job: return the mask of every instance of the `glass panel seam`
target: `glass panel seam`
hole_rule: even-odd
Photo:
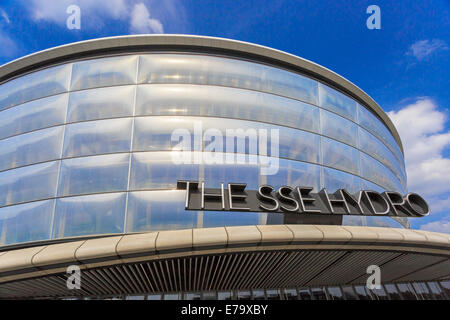
[[[361,126],[358,126],[360,129],[366,132],[366,134],[370,135],[372,137],[382,144],[382,145],[388,149],[388,151],[394,158],[398,164],[400,168],[403,172],[405,171],[405,167],[403,163],[402,163],[391,149],[381,140],[375,135],[371,132],[365,128]],[[359,149],[363,151],[360,145],[359,144]],[[359,129],[358,131],[358,136],[359,134]],[[367,153],[366,151],[365,153]]]
[[[322,101],[320,101],[320,94],[318,90],[318,107],[327,111],[328,111],[354,123],[358,124],[357,119],[356,121],[357,117],[355,114],[355,120],[352,119],[342,114],[338,114],[336,111],[332,110],[326,108],[321,106]],[[319,80],[316,81],[319,83],[319,89],[321,85],[331,89],[343,95],[347,98],[349,99],[356,104],[356,103],[355,99],[342,92],[341,91],[336,89],[329,84],[327,84]],[[357,113],[357,109],[355,108],[356,113]]]
[[[128,191],[130,187],[131,167],[133,152],[134,132],[135,120],[136,106],[137,88],[137,84],[136,84],[134,89],[133,112],[133,117],[131,129],[130,144],[129,161],[128,168],[127,185],[126,189],[127,191],[125,201],[125,208],[124,217],[123,232],[125,233],[127,229],[128,211],[128,203],[129,195]],[[138,55],[137,58],[136,66],[135,83],[137,83],[139,71],[140,61],[140,55]]]
[[[321,135],[319,139],[319,161],[322,166],[323,164],[323,142],[322,127],[322,123],[321,119],[322,115],[322,111],[320,109],[319,112],[319,121],[318,119],[319,125],[319,131]],[[319,181],[320,189],[323,189],[325,184],[324,171],[324,169],[321,165],[319,176]],[[320,105],[320,94],[318,94],[318,102]]]
[[[18,169],[25,168],[31,166],[40,164],[66,160],[73,159],[86,158],[100,156],[122,154],[130,154],[130,152],[111,152],[109,153],[101,153],[97,154],[76,156],[50,160],[43,161],[36,163],[29,164],[14,168],[7,169],[0,172],[0,173]],[[375,184],[384,189],[386,189],[386,187],[380,185],[376,182],[371,180],[366,177],[361,175],[361,173],[355,173],[341,168],[335,167],[321,163],[304,160],[295,159],[282,156],[283,157],[274,157],[276,158],[286,160],[306,163],[320,166],[326,168],[330,168],[342,172],[347,173],[352,175],[363,179]],[[131,152],[131,154],[136,153],[164,152],[172,152],[168,150],[140,150]],[[403,186],[401,182],[395,174],[393,174],[398,183]],[[380,163],[382,167],[392,172],[389,168]],[[372,159],[378,162],[380,162],[376,159]],[[194,151],[197,152],[205,152],[203,151]],[[186,152],[191,152],[190,150]],[[248,155],[247,153],[243,155]]]
[[[269,124],[275,126],[297,130],[317,135],[321,137],[324,137],[336,142],[341,143],[365,154],[380,163],[384,167],[392,172],[400,182],[403,185],[396,173],[390,168],[370,154],[363,150],[359,149],[354,146],[342,141],[336,139],[332,137],[323,135],[315,132],[303,129],[286,126],[254,120],[242,120],[235,118],[222,117],[206,116],[197,116],[183,115],[183,117],[209,118],[220,119],[227,119],[238,120],[244,122],[252,122],[265,124]],[[63,125],[71,125],[73,124],[89,122],[98,121],[103,121],[119,119],[132,119],[132,123],[134,123],[134,118],[168,117],[175,118],[179,116],[165,115],[145,115],[141,116],[136,116],[132,117],[128,116],[124,117],[118,117],[103,119],[84,120],[75,122],[71,122]],[[96,154],[65,157],[59,159],[67,159],[100,155],[105,154],[124,153],[122,152],[111,152],[109,153]],[[55,160],[50,160],[28,164],[8,169],[0,170],[0,172],[11,170],[28,166],[35,164],[47,162],[56,160],[58,159],[53,159]],[[27,133],[34,132],[60,126],[62,125],[58,125],[45,128],[36,129]],[[132,151],[135,152],[147,152],[145,151]],[[21,135],[26,133],[21,133],[15,136]],[[289,159],[291,158],[282,157],[281,158]],[[161,151],[168,151],[166,150],[158,150]],[[320,118],[320,111],[319,113],[319,120]],[[323,156],[323,149],[322,151],[322,158]],[[158,151],[157,149],[152,151]],[[290,160],[296,160],[295,158]],[[5,139],[0,139],[1,141]]]
[[[60,174],[61,170],[62,158],[64,147],[65,139],[66,125],[65,125],[67,120],[69,108],[68,109],[69,102],[69,98],[68,96],[65,102],[66,104],[66,112],[64,120],[64,126],[62,136],[61,146],[60,153],[60,158],[58,162],[58,168],[56,182],[56,188],[55,199],[53,205],[52,213],[51,217],[50,234],[50,239],[53,239],[53,231],[55,215],[56,207],[56,201],[57,203],[56,197],[58,196],[59,188],[59,184]],[[68,77],[67,86],[68,84],[68,89],[70,89],[73,66],[73,63],[71,63]]]
[[[358,150],[361,150],[360,141],[360,137],[359,130],[360,132],[360,127],[358,124],[357,137],[357,142]],[[361,153],[359,153],[359,161],[360,175],[362,175],[362,160]],[[364,226],[367,226],[367,221],[366,217],[364,217],[361,219],[363,227]],[[358,111],[359,106],[357,103],[356,108],[357,108],[356,113],[356,120],[359,121],[359,117],[358,116],[359,112]],[[361,183],[360,187],[362,190],[362,182],[363,178],[362,177],[360,183]],[[356,294],[356,291],[355,292]]]
[[[353,120],[345,117],[331,110],[326,109],[320,106],[320,102],[318,105],[305,101],[297,99],[291,97],[269,92],[252,89],[220,85],[213,84],[215,85],[206,84],[206,86],[212,86],[243,90],[251,91],[278,96],[284,98],[304,103],[310,106],[316,107],[334,114],[334,115],[338,116],[359,126],[362,126]],[[71,90],[31,100],[5,109],[0,111],[0,117],[2,111],[36,100],[58,95],[87,90],[93,90],[101,88],[117,87],[126,86],[130,86],[134,84],[122,84],[120,85],[112,85],[96,87],[76,90]],[[175,83],[139,83],[136,85],[150,85],[154,84],[158,85],[165,84],[170,85],[174,85],[178,84],[182,85],[184,84],[202,86],[202,84]],[[78,122],[90,121],[94,121],[92,120],[83,120]],[[378,136],[376,137],[384,144],[385,144]],[[257,120],[249,120],[252,121],[259,121]],[[93,120],[99,120],[98,118]],[[387,146],[389,149],[391,147]],[[382,123],[381,121],[378,122]],[[317,99],[320,100],[320,98]]]
[[[118,194],[134,192],[138,192],[161,191],[172,191],[177,189],[169,187],[164,187],[160,188],[144,188],[140,189],[120,190],[106,191],[77,194],[66,195],[53,197],[49,197],[40,199],[29,200],[29,201],[15,203],[0,207],[1,208],[12,207],[17,205],[21,205],[31,203],[49,200],[55,200],[61,199],[77,197],[93,195],[110,194],[114,194],[114,193]],[[361,178],[363,180],[371,182],[369,180]]]
[[[2,111],[8,110],[15,107],[41,99],[50,97],[62,94],[69,93],[70,91],[70,87],[67,87],[67,89],[63,91],[42,96],[28,100],[19,103],[0,110],[0,115]],[[44,70],[48,70],[59,66],[63,66],[70,65],[69,77],[71,74],[73,63],[69,62],[71,63],[66,63],[54,66],[50,66],[50,67],[24,74],[20,75],[0,84],[0,87],[5,84],[13,80],[22,78],[30,74],[34,74]],[[69,84],[70,86],[70,79],[68,79]]]
[[[53,162],[58,161],[60,162],[64,160],[85,158],[101,156],[110,155],[125,154],[129,154],[130,156],[135,153],[169,153],[172,151],[164,150],[154,150],[150,151],[144,151],[122,152],[118,152],[97,154],[93,155],[81,156],[69,157],[48,161],[41,162],[39,163],[26,165],[19,168],[8,169],[2,172],[14,170],[39,164]],[[365,177],[355,173],[339,168],[334,167],[327,165],[304,160],[293,159],[285,157],[272,157],[284,160],[310,164],[325,168],[328,168],[355,176],[375,184],[381,188],[386,190],[386,187],[380,185],[374,181],[370,180]],[[196,152],[205,152],[203,151],[193,151]],[[185,152],[191,152],[190,150]],[[237,154],[236,152],[232,154]],[[377,161],[379,160],[373,159]]]
[[[358,123],[351,119],[345,117],[331,110],[326,109],[320,106],[320,94],[318,98],[319,105],[315,105],[311,103],[290,97],[268,92],[251,89],[242,88],[219,85],[209,85],[212,86],[232,88],[236,88],[241,90],[245,90],[259,92],[267,94],[270,94],[288,99],[302,102],[314,107],[327,111],[331,113],[355,124],[360,127],[363,127]],[[65,92],[43,97],[25,102],[26,103],[36,100],[53,96],[86,90],[94,90],[100,88],[118,87],[123,86],[129,86],[133,84],[127,84],[125,85],[114,85],[97,87],[70,91]],[[398,158],[388,145],[375,134],[368,130],[371,133],[390,150],[394,155],[398,160]],[[74,122],[70,122],[71,123],[75,123],[89,121],[102,120],[100,119],[93,119],[91,120],[83,120]],[[0,111],[0,117],[2,111],[24,104],[24,103],[16,105]],[[247,119],[250,121],[254,121],[261,122],[263,121]],[[188,84],[191,85],[202,85],[200,84]],[[142,83],[146,85],[152,85],[147,83]],[[115,118],[124,118],[122,117],[112,117]],[[140,115],[137,117],[144,116],[146,115]],[[184,83],[177,83],[180,84],[186,84]],[[159,84],[164,84],[162,83],[156,83]],[[111,119],[109,118],[103,118],[106,119]],[[70,124],[68,122],[65,124]],[[39,128],[35,130],[40,130]],[[28,132],[35,131],[33,130]],[[6,139],[4,138],[0,140]]]
[[[294,75],[303,77],[312,81],[315,81],[319,88],[319,83],[328,87],[342,94],[346,97],[357,103],[356,107],[361,106],[373,114],[373,112],[362,104],[357,102],[354,98],[326,83],[318,79],[312,78],[307,75],[289,70],[276,65],[266,64],[262,62],[245,59],[240,59],[239,57],[218,55],[214,55],[206,53],[196,52],[186,52],[183,54],[198,55],[203,55],[219,57],[232,60],[237,60],[273,68],[273,69],[286,71]],[[73,60],[63,63],[54,65],[39,69],[29,73],[21,75],[0,84],[0,86],[12,80],[20,78],[29,74],[35,73],[55,67],[71,64],[71,71],[72,71],[74,62],[81,61],[90,61],[102,58],[127,56],[136,55],[139,62],[141,55],[134,53],[124,54],[105,55],[82,59]],[[69,86],[67,92],[73,92],[105,87],[124,86],[124,84],[95,87],[78,90],[70,90],[71,78],[69,78]],[[393,136],[388,127],[382,122],[384,121],[377,119],[388,131],[393,138]],[[320,109],[320,94],[318,88],[317,93],[318,97],[317,98],[318,106]],[[155,52],[151,54],[175,54],[172,52]],[[136,69],[136,85],[143,84],[137,82],[138,79],[139,69]],[[301,101],[315,106],[315,104],[289,97],[285,97],[291,99]],[[52,95],[47,96],[27,101],[28,102],[39,99],[52,96]],[[0,112],[22,104],[21,103],[2,110]],[[340,115],[339,116],[356,123],[359,125],[359,123]],[[358,120],[358,114],[354,117]],[[240,88],[247,90],[253,90],[251,89]],[[235,86],[230,88],[236,88]],[[258,92],[264,92],[263,90]]]
[[[19,104],[0,110],[0,116],[3,111],[9,110],[13,108],[21,106],[28,103],[33,102],[38,100],[52,97],[60,95],[73,93],[81,91],[90,90],[100,89],[104,88],[115,87],[128,86],[132,86],[136,84],[121,84],[119,85],[112,85],[96,87],[74,90],[69,90],[44,96],[30,100],[28,100]]]

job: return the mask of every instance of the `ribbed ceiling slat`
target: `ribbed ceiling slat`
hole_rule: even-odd
[[[331,250],[268,250],[262,251],[235,252],[188,256],[148,260],[126,264],[112,265],[90,269],[82,269],[81,278],[82,290],[69,290],[66,286],[68,275],[63,273],[0,284],[0,298],[54,297],[75,296],[105,296],[127,294],[138,294],[160,292],[200,291],[292,287],[341,284],[348,283],[360,283],[366,280],[365,268],[370,264],[380,265],[382,272],[382,282],[387,283],[393,281],[431,280],[448,276],[450,267],[450,260],[442,256],[384,251],[357,250],[353,251]]]

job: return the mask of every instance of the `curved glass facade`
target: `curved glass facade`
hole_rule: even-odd
[[[406,177],[402,153],[388,129],[373,113],[349,97],[322,83],[299,74],[255,62],[216,56],[180,53],[153,53],[99,58],[71,62],[21,76],[0,85],[0,245],[73,236],[201,227],[282,223],[282,214],[193,211],[184,211],[184,191],[175,191],[177,179],[205,180],[208,187],[217,187],[222,182],[246,182],[251,190],[262,184],[269,184],[275,187],[303,185],[312,186],[317,191],[324,187],[333,192],[340,187],[355,192],[361,189],[390,190],[406,193]],[[234,153],[278,162],[279,169],[276,175],[262,175],[259,163],[232,164],[197,163],[174,165],[173,155],[177,147],[170,137],[176,128],[191,131],[199,123],[203,130],[216,130],[224,135],[227,129],[262,130],[278,129],[279,135],[279,154],[271,154],[247,147]],[[343,224],[352,225],[402,226],[392,218],[344,216]],[[209,152],[208,145],[194,143],[188,156],[196,157]],[[228,155],[215,152],[216,156],[224,157]],[[396,219],[404,225],[406,220]]]

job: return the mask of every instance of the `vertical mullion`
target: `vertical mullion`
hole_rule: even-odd
[[[72,75],[74,63],[72,63],[70,69],[68,80],[68,91],[66,92],[67,96],[66,103],[66,112],[63,125],[63,129],[60,154],[58,165],[58,169],[56,181],[56,187],[53,207],[52,212],[51,222],[50,229],[50,239],[53,239],[53,232],[55,215],[57,198],[58,198],[59,188],[59,183],[61,172],[61,167],[64,147],[65,141],[65,135],[68,115],[69,109],[70,94]]]
[[[138,55],[137,57],[136,68],[135,83],[134,88],[135,88],[133,104],[132,119],[130,142],[129,160],[128,173],[127,184],[125,204],[125,208],[123,228],[123,233],[127,233],[128,215],[128,204],[130,184],[131,170],[132,153],[133,149],[134,131],[135,121],[136,108],[137,86],[140,61],[140,56]]]

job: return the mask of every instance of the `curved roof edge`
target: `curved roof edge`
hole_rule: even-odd
[[[349,95],[372,110],[386,125],[398,144],[404,155],[403,146],[399,135],[391,120],[378,104],[366,93],[353,83],[334,72],[313,62],[285,52],[267,47],[246,42],[222,38],[190,35],[167,34],[159,35],[129,35],[94,39],[72,43],[48,49],[31,54],[0,66],[0,82],[42,66],[84,55],[91,53],[123,50],[131,48],[138,49],[153,47],[176,47],[180,48],[195,47],[207,51],[211,50],[228,54],[233,53],[237,55],[250,57],[256,60],[268,61],[288,68],[294,71],[302,72],[332,85]]]
[[[26,248],[0,252],[0,299],[8,290],[1,286],[9,282],[53,275],[66,271],[67,266],[76,264],[85,270],[135,263],[158,261],[188,257],[202,257],[214,255],[249,254],[256,252],[274,254],[287,251],[292,252],[319,251],[324,254],[314,256],[312,265],[326,265],[324,269],[317,270],[316,276],[335,280],[338,273],[345,277],[346,270],[361,270],[366,282],[366,262],[382,258],[384,270],[383,278],[392,280],[407,279],[419,281],[449,278],[448,268],[450,261],[450,235],[426,231],[376,227],[321,225],[255,225],[155,231],[140,233],[125,234],[88,240],[71,239],[64,243],[42,245]],[[285,269],[295,266],[300,270],[307,265],[299,265],[294,254],[286,259],[280,256],[278,272],[271,268],[265,269],[268,275],[281,282],[286,274]],[[232,269],[232,274],[239,274],[243,270],[250,270],[261,267],[252,260],[245,268]],[[348,256],[339,262],[339,269],[335,269],[336,251]],[[356,275],[352,272],[344,283],[357,280]],[[230,269],[219,267],[223,271],[229,273]],[[293,274],[295,278],[300,274],[294,270]],[[310,283],[312,278],[308,277],[306,283]],[[406,264],[404,258],[411,262]],[[332,285],[328,282],[321,285]],[[62,284],[65,289],[65,279]]]

